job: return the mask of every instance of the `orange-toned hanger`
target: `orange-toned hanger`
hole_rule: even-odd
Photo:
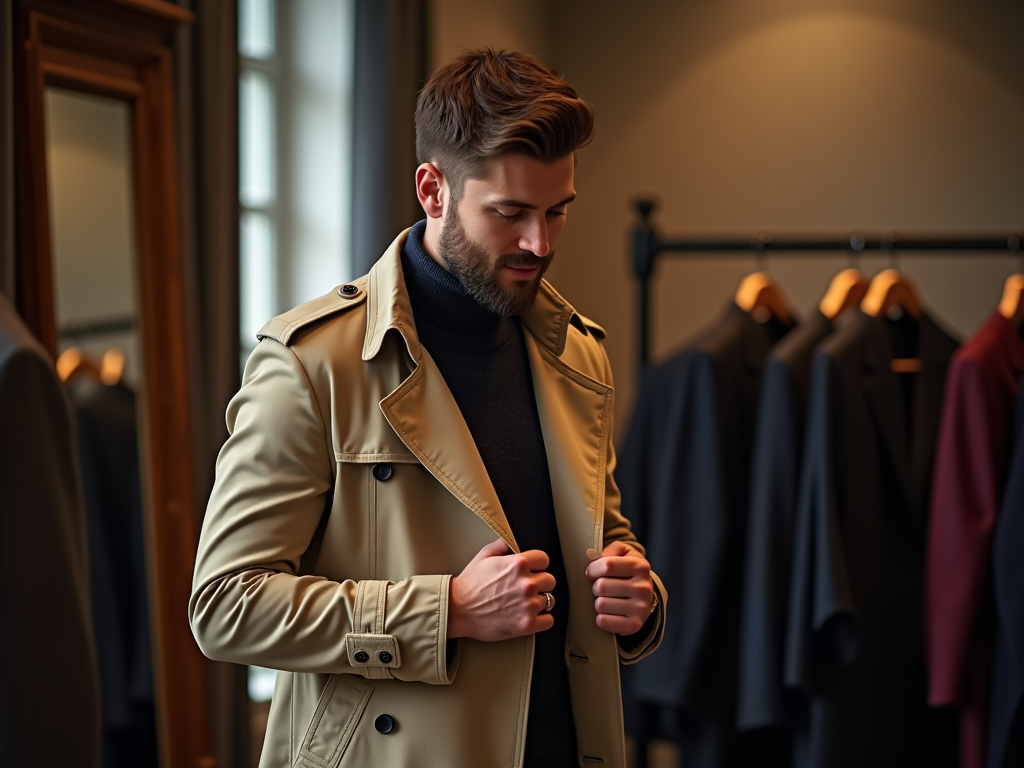
[[[734,301],[742,309],[753,316],[759,321],[764,321],[773,316],[777,319],[787,324],[792,322],[792,315],[780,291],[770,276],[763,272],[756,272],[744,277],[736,293]]]
[[[125,357],[122,351],[116,348],[112,348],[107,350],[104,354],[100,368],[99,377],[104,384],[111,385],[117,384],[121,380],[125,366]]]
[[[861,310],[866,314],[875,317],[890,313],[894,308],[900,308],[915,320],[920,320],[923,313],[913,285],[895,269],[886,269],[874,277],[861,304]],[[921,360],[914,358],[895,358],[891,363],[893,371],[897,373],[915,373],[921,370]]]
[[[1024,274],[1016,274],[1008,277],[1005,283],[1002,299],[997,310],[1014,325],[1020,327],[1024,322]]]
[[[819,309],[823,315],[832,321],[849,307],[859,305],[866,294],[869,284],[857,269],[848,268],[835,275],[819,305]]]
[[[877,317],[887,313],[894,308],[899,307],[917,321],[922,317],[922,309],[915,290],[913,286],[901,273],[894,269],[886,269],[875,276],[872,280],[861,304],[862,311],[871,316]]]
[[[56,362],[56,367],[58,375],[62,381],[67,382],[74,376],[85,375],[100,377],[100,368],[77,347],[70,347],[59,356]]]

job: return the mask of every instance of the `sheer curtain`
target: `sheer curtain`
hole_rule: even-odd
[[[355,82],[352,250],[355,274],[365,274],[399,232],[424,217],[414,191],[415,145],[413,120],[417,93],[428,76],[428,36],[426,0],[357,0],[356,12]]]

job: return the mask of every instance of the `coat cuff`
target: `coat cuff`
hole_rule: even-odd
[[[422,575],[398,582],[363,580],[358,583],[353,614],[353,631],[346,635],[345,642],[350,665],[366,678],[391,678],[435,684],[451,684],[457,668],[459,643],[448,643],[447,632],[450,575]]]
[[[638,632],[628,636],[617,636],[617,643],[620,660],[624,664],[632,664],[647,656],[659,647],[662,641],[666,623],[667,592],[657,575],[651,572],[652,584],[658,596],[658,605],[648,620]]]

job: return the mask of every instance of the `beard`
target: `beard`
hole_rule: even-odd
[[[554,252],[540,258],[528,250],[499,256],[492,264],[486,250],[470,239],[453,205],[444,219],[438,242],[439,254],[449,272],[457,278],[466,290],[478,303],[498,315],[507,316],[520,315],[534,303],[543,276],[553,260]],[[511,288],[504,288],[499,284],[498,275],[503,267],[540,266],[538,274],[530,280],[515,280]]]

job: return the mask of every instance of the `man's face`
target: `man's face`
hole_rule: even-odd
[[[483,178],[466,180],[461,200],[446,209],[438,242],[439,255],[449,270],[482,305],[501,315],[518,315],[531,306],[537,294],[541,278],[553,259],[555,243],[565,223],[568,203],[574,198],[574,159],[572,155],[547,164],[522,155],[507,154],[488,161]]]

